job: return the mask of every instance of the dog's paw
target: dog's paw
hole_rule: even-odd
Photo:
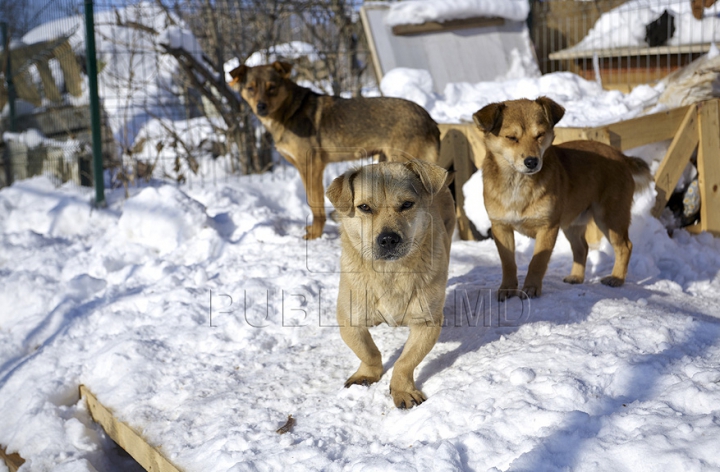
[[[613,287],[619,287],[623,285],[624,284],[624,280],[614,276],[608,276],[601,279],[601,283],[608,286]]]
[[[322,228],[318,230],[318,229],[313,227],[312,225],[309,225],[305,227],[306,231],[306,233],[303,237],[303,239],[307,240],[311,240],[319,238],[322,234]]]
[[[380,377],[376,377],[367,375],[361,375],[357,373],[353,375],[345,382],[344,387],[348,388],[353,385],[359,385],[367,387],[371,384],[379,381]]]
[[[541,286],[529,285],[524,286],[520,295],[522,299],[531,298],[536,298],[541,296],[542,289]]]
[[[584,278],[579,276],[569,275],[563,279],[564,282],[570,284],[581,284],[584,282]]]
[[[394,403],[397,408],[405,409],[409,409],[416,405],[420,405],[427,399],[423,393],[418,390],[414,389],[407,391],[393,390],[391,389],[390,393],[391,393]]]
[[[506,300],[515,296],[520,296],[521,292],[518,290],[517,286],[513,287],[508,287],[502,286],[498,289],[497,298],[498,302],[503,302]]]

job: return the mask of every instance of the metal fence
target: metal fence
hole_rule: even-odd
[[[720,4],[703,10],[701,20],[691,16],[691,0],[656,0],[652,2],[629,2],[625,0],[599,0],[587,1],[565,0],[544,0],[532,2],[531,35],[536,48],[542,72],[572,71],[590,80],[600,80],[604,87],[626,91],[639,84],[651,83],[686,65],[709,50],[714,39],[720,38],[720,24],[717,17],[720,12]]]
[[[216,181],[236,175],[263,172],[278,165],[268,133],[264,132],[246,105],[226,87],[227,72],[242,61],[261,63],[284,59],[294,62],[297,80],[328,93],[356,95],[374,82],[355,0],[301,0],[281,1],[245,0],[202,2],[196,0],[125,2],[121,0],[94,1],[94,17],[106,184],[112,187],[127,186],[149,177],[167,179],[181,183]],[[0,187],[12,180],[43,174],[57,183],[72,181],[79,185],[90,185],[90,120],[83,20],[83,0],[49,0],[45,3],[22,0],[12,8],[3,2],[0,21],[9,24],[8,43],[3,47],[0,94],[0,108],[9,102],[8,76],[12,79],[16,98],[13,114],[7,106],[0,125],[3,138],[0,145],[6,169],[0,177]]]

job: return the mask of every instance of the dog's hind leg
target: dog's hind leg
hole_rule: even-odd
[[[573,255],[573,262],[571,274],[564,278],[564,282],[572,284],[578,284],[583,283],[584,279],[588,249],[588,244],[585,236],[587,225],[575,225],[564,229],[564,233],[570,243]]]
[[[383,372],[382,359],[381,355],[372,338],[369,331],[366,327],[348,326],[340,326],[340,332],[341,336],[344,341],[353,351],[361,361],[361,365],[358,369],[345,383],[346,388],[354,384],[367,385],[377,382],[381,377]]]
[[[441,323],[434,326],[423,324],[411,324],[409,337],[399,358],[395,363],[390,383],[390,390],[395,406],[399,408],[410,408],[421,403],[427,399],[424,394],[416,388],[414,380],[414,370],[429,352],[438,340],[441,330]]]
[[[615,259],[613,269],[611,275],[605,277],[600,281],[604,284],[613,287],[618,287],[623,285],[625,280],[632,251],[632,244],[629,238],[628,231],[630,220],[630,206],[624,211],[614,212],[607,222],[605,219],[596,218],[596,223],[613,247],[615,255]]]

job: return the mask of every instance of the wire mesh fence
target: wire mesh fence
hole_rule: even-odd
[[[362,0],[156,0],[152,1],[100,0],[94,2],[104,166],[109,187],[127,186],[150,177],[182,182],[215,182],[238,175],[264,172],[280,165],[270,137],[238,95],[227,88],[228,72],[241,63],[253,65],[286,59],[294,64],[294,77],[301,84],[329,94],[357,95],[376,85],[358,11]],[[84,186],[92,184],[90,119],[83,20],[84,0],[16,0],[2,3],[0,21],[7,25],[7,41],[2,50],[0,92],[3,170],[0,174],[0,188],[13,180],[44,174],[58,184],[68,181]],[[654,2],[615,0],[533,0],[529,21],[540,67],[544,73],[567,70],[592,80],[601,80],[606,88],[628,89],[637,84],[655,81],[701,55],[720,34],[719,4],[703,10],[700,20],[687,15],[691,8],[689,0],[658,0]],[[14,92],[17,99],[11,114],[10,98]],[[655,23],[653,35],[647,31]]]
[[[618,0],[577,1],[573,0],[543,0],[533,2],[532,15],[532,37],[538,52],[541,72],[572,71],[587,79],[601,81],[604,87],[626,91],[637,85],[658,81],[673,71],[685,66],[709,50],[712,42],[720,39],[720,4],[694,10],[691,0],[657,0],[653,2]]]
[[[242,100],[227,87],[228,71],[241,63],[256,64],[288,59],[295,65],[295,79],[302,84],[330,94],[356,95],[375,85],[358,13],[360,2],[353,0],[268,1],[254,0],[124,2],[117,0],[94,1],[99,93],[101,105],[104,165],[109,186],[126,186],[141,179],[162,178],[180,182],[225,179],[232,175],[264,172],[277,165],[270,138]],[[88,108],[83,2],[79,0],[52,0],[41,3],[23,0],[23,8],[2,6],[2,20],[10,25],[8,45],[2,51],[10,50],[11,69],[3,58],[1,107],[9,103],[8,77],[12,79],[16,96],[14,117],[6,108],[2,122],[2,147],[6,172],[0,178],[0,187],[10,181],[44,173],[58,184],[69,180],[81,185],[90,184],[90,120]]]

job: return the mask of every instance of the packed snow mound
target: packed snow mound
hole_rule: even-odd
[[[380,87],[384,95],[408,99],[426,108],[436,122],[445,123],[472,122],[472,114],[489,103],[522,98],[534,99],[540,96],[548,96],[566,108],[565,116],[558,125],[568,127],[596,126],[634,117],[656,103],[661,91],[646,85],[636,86],[630,94],[624,94],[618,91],[607,91],[595,82],[588,81],[577,75],[569,72],[558,72],[536,77],[528,77],[499,82],[455,83],[447,84],[442,95],[432,93],[432,79],[427,71],[403,68],[390,70],[383,78]]]
[[[427,22],[442,22],[450,20],[463,19],[477,17],[499,17],[514,21],[524,21],[529,13],[529,3],[525,0],[445,0],[441,1],[429,0],[409,0],[405,1],[392,3],[385,21],[390,26],[406,24],[421,24]]]
[[[158,188],[150,187],[144,189],[137,195],[127,200],[118,224],[121,234],[129,241],[150,247],[156,250],[161,254],[167,254],[194,237],[208,224],[208,217],[202,204],[191,198],[177,188],[167,185]]]
[[[575,50],[590,50],[629,47],[648,47],[645,41],[646,25],[659,18],[666,9],[675,19],[675,32],[665,45],[672,46],[707,43],[720,40],[720,9],[717,4],[706,10],[706,14],[702,20],[695,19],[692,14],[691,2],[687,0],[631,0],[600,16],[593,27],[579,43],[570,49]]]
[[[57,236],[64,237],[82,234],[87,231],[91,220],[92,207],[89,198],[72,192],[66,193],[57,191],[54,185],[47,177],[40,176],[18,182],[8,188],[0,194],[0,230],[8,232],[23,232],[28,231],[45,236]]]

